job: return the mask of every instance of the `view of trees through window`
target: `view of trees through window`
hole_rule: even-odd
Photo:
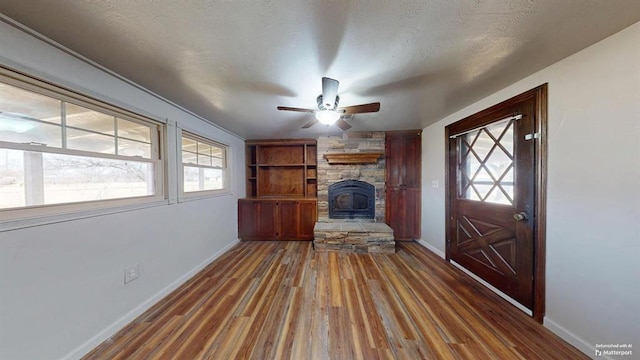
[[[158,124],[98,110],[95,106],[82,105],[55,98],[55,94],[45,95],[0,82],[0,209],[147,196],[157,194],[157,173],[161,165],[159,153]]]
[[[0,149],[0,208],[7,208],[100,200],[153,195],[153,164],[148,163],[66,155],[60,154],[4,149]]]
[[[222,145],[202,139],[193,135],[183,133],[182,138],[183,187],[183,192],[191,192],[213,190],[220,190],[225,188],[226,149]]]

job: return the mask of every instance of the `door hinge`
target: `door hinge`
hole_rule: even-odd
[[[540,133],[529,133],[531,134],[526,134],[524,137],[525,140],[529,140],[536,139],[540,138]]]

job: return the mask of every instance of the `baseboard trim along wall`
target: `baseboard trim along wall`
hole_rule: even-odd
[[[65,360],[74,360],[79,359],[128,324],[142,314],[152,306],[166,296],[183,284],[239,242],[240,241],[236,239],[192,269],[160,291],[113,323],[84,343],[73,350],[62,359]]]
[[[462,271],[501,297],[520,310],[524,312],[530,316],[532,316],[532,312],[528,309],[520,304],[493,286],[477,276],[454,261],[449,262],[454,266]],[[419,243],[442,258],[445,259],[445,253],[423,240],[418,240],[418,244]]]
[[[595,353],[595,348],[587,342],[561,326],[552,320],[545,316],[543,325],[552,332],[587,355]],[[453,261],[451,261],[451,264],[488,288],[522,311],[531,316],[532,312],[516,302],[505,294]],[[418,243],[437,255],[444,259],[445,257],[445,253],[422,239],[419,239]],[[612,360],[614,360],[607,356],[603,356],[603,358]]]
[[[544,326],[552,332],[557,335],[576,348],[589,356],[593,357],[595,353],[595,347],[590,344],[571,332],[547,317],[545,317]],[[613,358],[607,355],[600,355],[598,356],[609,360],[613,360]]]
[[[420,239],[417,242],[426,248],[440,257],[444,259],[445,259],[445,253],[440,250],[424,240]]]

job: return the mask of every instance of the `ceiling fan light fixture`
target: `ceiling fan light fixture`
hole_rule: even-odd
[[[315,116],[318,121],[322,124],[327,125],[331,125],[333,124],[340,118],[341,114],[333,110],[321,110],[317,112],[316,112]]]

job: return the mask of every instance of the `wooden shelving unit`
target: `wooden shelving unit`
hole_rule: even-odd
[[[317,197],[317,174],[316,141],[312,139],[296,139],[294,140],[258,140],[246,142],[247,184],[246,192],[248,197]]]
[[[246,199],[239,199],[238,208],[239,227],[238,231],[239,237],[245,240],[312,240],[314,227],[317,217],[317,145],[315,139],[292,139],[288,140],[246,140]]]

